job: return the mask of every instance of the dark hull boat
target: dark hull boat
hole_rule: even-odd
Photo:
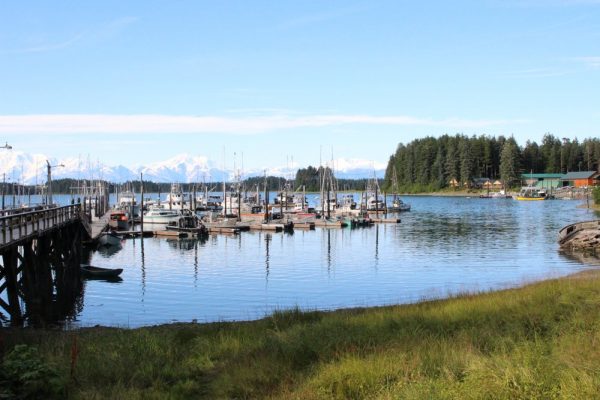
[[[122,273],[123,269],[119,268],[117,269],[113,269],[98,267],[87,265],[81,265],[81,272],[84,277],[95,278],[107,279],[116,278]]]

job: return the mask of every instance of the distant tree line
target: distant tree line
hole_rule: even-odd
[[[512,137],[468,136],[458,134],[454,136],[428,137],[415,140],[406,145],[400,143],[388,162],[383,186],[389,191],[416,192],[433,191],[448,188],[454,181],[461,187],[469,187],[475,178],[499,179],[509,186],[518,183],[523,173],[564,173],[575,171],[598,170],[600,163],[600,139],[592,138],[580,142],[576,139],[558,138],[550,134],[545,134],[540,145],[533,141],[527,141],[523,147],[519,146]]]
[[[308,166],[307,168],[302,168],[297,171],[294,183],[296,189],[300,188],[304,186],[306,191],[313,192],[320,190],[320,178],[324,175],[325,169],[329,169],[329,167],[322,167],[316,168],[312,166]],[[337,179],[335,184],[338,190],[351,190],[356,191],[365,189],[367,184],[368,179]],[[334,177],[335,175],[335,171],[331,171]]]

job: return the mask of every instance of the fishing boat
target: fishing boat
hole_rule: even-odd
[[[372,195],[368,197],[364,203],[366,203],[366,211],[384,211],[385,207],[385,204],[383,200],[383,196],[377,195],[378,196]],[[363,203],[361,200],[361,204]],[[363,198],[364,200],[364,195]]]
[[[164,208],[162,207],[155,207],[148,210],[144,215],[144,224],[168,224],[173,222],[177,223],[182,215],[181,210]]]
[[[89,265],[81,264],[80,268],[82,273],[85,277],[100,278],[106,279],[118,277],[122,273],[123,269],[120,268],[114,269],[98,267]]]
[[[128,214],[124,211],[120,210],[115,210],[110,213],[108,223],[110,227],[119,230],[125,230],[129,229],[129,218]]]
[[[546,200],[548,197],[546,191],[542,189],[532,186],[521,187],[519,194],[514,197],[516,200],[525,201],[535,201]]]
[[[98,238],[98,242],[100,246],[120,246],[121,242],[121,238],[119,236],[112,232],[102,232]]]
[[[140,214],[140,208],[136,201],[135,194],[130,190],[126,190],[118,194],[119,195],[117,203],[119,209],[125,210],[129,212],[133,218],[139,218]]]
[[[172,210],[177,210],[190,209],[189,204],[185,202],[185,196],[181,187],[179,184],[173,183],[171,187],[170,193],[168,194],[164,203],[165,208]]]
[[[168,231],[187,233],[192,235],[199,236],[203,235],[208,234],[208,230],[200,221],[197,216],[189,215],[184,215],[179,217],[178,221],[167,224],[166,229]]]
[[[410,211],[411,209],[411,205],[402,201],[400,198],[396,197],[392,200],[392,202],[391,206],[387,207],[387,211],[390,212],[403,212]]]

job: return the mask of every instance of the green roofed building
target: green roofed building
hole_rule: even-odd
[[[530,173],[526,174],[522,174],[521,179],[525,185],[530,186],[534,186],[540,188],[545,188],[547,189],[556,188],[563,185],[561,180],[564,174],[556,173]]]

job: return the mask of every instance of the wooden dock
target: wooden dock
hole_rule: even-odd
[[[344,227],[348,225],[346,222],[339,220],[334,221],[323,219],[316,219],[314,223],[316,227],[323,228],[340,228]]]
[[[153,232],[154,236],[159,237],[184,238],[186,238],[189,236],[188,233],[184,232],[173,231],[165,230],[161,230],[159,231],[155,231]]]
[[[238,234],[240,231],[240,229],[236,227],[224,226],[212,226],[208,227],[209,234]]]
[[[108,223],[110,215],[109,211],[102,216],[97,219],[93,219],[89,223],[84,217],[83,222],[84,226],[87,224],[89,228],[90,236],[91,241],[93,242],[97,241],[100,235],[105,232],[110,228]]]
[[[268,231],[279,232],[283,231],[284,227],[283,224],[269,224],[263,223],[265,224],[254,224],[250,225],[250,230],[255,231]]]
[[[124,238],[128,238],[143,237],[152,237],[155,235],[155,231],[143,230],[145,231],[116,231],[112,232]]]
[[[315,228],[315,222],[312,222],[305,221],[301,222],[294,222],[294,229],[299,229],[314,230]]]
[[[372,221],[375,223],[391,223],[396,224],[401,223],[401,219],[397,218],[371,218],[371,222]]]

